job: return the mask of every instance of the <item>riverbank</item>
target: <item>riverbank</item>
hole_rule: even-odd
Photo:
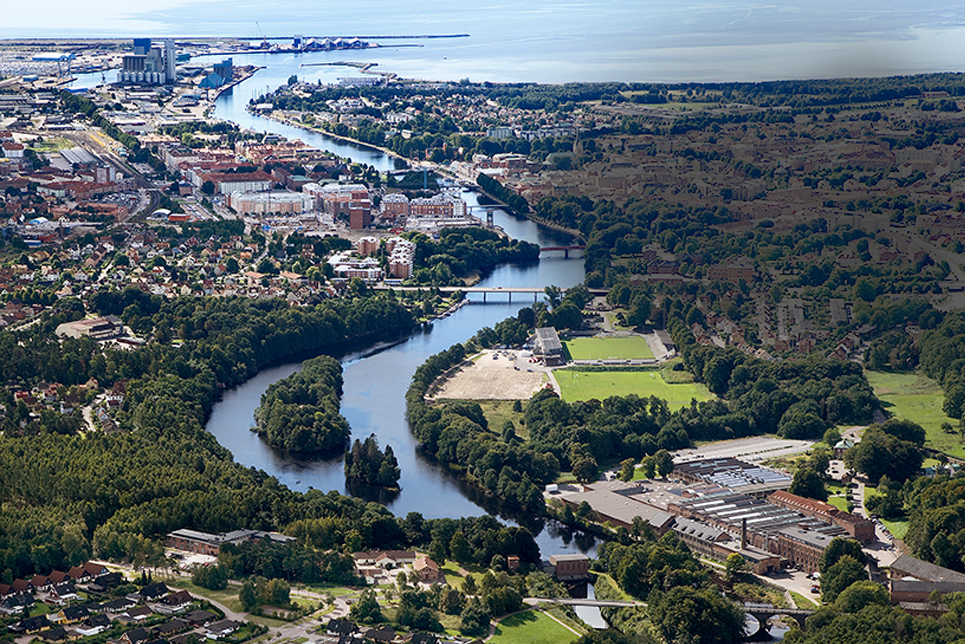
[[[366,148],[372,150],[377,151],[390,157],[402,161],[411,166],[412,162],[411,160],[387,148],[330,132],[323,129],[309,126],[302,122],[291,117],[273,112],[262,113],[260,112],[256,115],[285,125],[328,137],[332,139]],[[247,110],[252,113],[250,109]]]

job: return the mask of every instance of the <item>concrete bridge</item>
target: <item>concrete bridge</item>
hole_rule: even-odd
[[[585,599],[561,598],[540,598],[528,597],[523,600],[528,605],[535,606],[541,604],[551,604],[577,606],[606,607],[646,607],[648,603],[637,601],[603,600]]]
[[[758,620],[761,628],[763,628],[770,617],[779,616],[788,616],[794,618],[803,630],[806,618],[815,612],[814,610],[803,609],[781,608],[768,604],[745,603],[743,607],[745,613],[752,616]]]
[[[533,302],[538,301],[540,295],[545,293],[545,287],[507,286],[486,287],[464,286],[390,286],[381,284],[371,287],[377,290],[390,290],[400,292],[429,291],[437,291],[441,293],[450,294],[461,292],[465,294],[480,293],[484,296],[482,301],[486,303],[488,294],[507,294],[508,301],[512,302],[512,294],[533,295]],[[604,289],[587,289],[591,295],[606,295],[610,289],[605,287]]]
[[[569,245],[567,246],[555,246],[541,247],[540,250],[541,253],[545,252],[560,251],[564,251],[564,257],[568,259],[570,251],[581,250],[585,250],[586,246],[584,245]]]
[[[512,294],[532,295],[534,302],[538,301],[539,296],[545,292],[543,287],[471,287],[467,286],[457,287],[450,286],[440,287],[429,286],[421,287],[417,286],[413,287],[401,286],[396,287],[382,286],[375,286],[375,290],[392,290],[401,292],[412,291],[436,290],[442,293],[449,294],[460,292],[465,294],[480,293],[483,295],[483,302],[486,302],[488,294],[506,294],[509,302],[512,302]]]

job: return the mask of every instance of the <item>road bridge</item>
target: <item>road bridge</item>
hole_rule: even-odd
[[[752,616],[757,619],[762,629],[770,617],[779,616],[788,616],[796,620],[801,628],[804,628],[806,618],[815,612],[814,610],[803,609],[781,608],[769,604],[745,603],[742,608],[746,614]]]
[[[540,253],[547,252],[560,251],[564,251],[564,257],[568,259],[570,251],[585,250],[586,246],[584,245],[568,245],[564,246],[556,246],[540,247]]]
[[[483,302],[487,302],[487,296],[491,294],[507,294],[508,301],[512,302],[512,294],[533,295],[534,301],[538,301],[540,294],[545,294],[545,287],[509,286],[480,287],[476,286],[393,286],[381,284],[371,287],[377,290],[390,290],[400,292],[435,291],[446,294],[462,293],[466,294],[479,293],[483,294]],[[606,295],[610,289],[587,289],[591,295]]]
[[[377,290],[391,290],[400,292],[419,291],[437,291],[441,293],[450,294],[461,292],[465,294],[480,293],[483,295],[483,302],[486,302],[488,294],[507,294],[508,300],[511,303],[513,294],[533,295],[533,302],[538,301],[539,295],[544,293],[544,287],[452,287],[448,286],[444,287],[425,286],[427,287],[400,286],[396,287],[384,286],[379,285],[374,287]]]

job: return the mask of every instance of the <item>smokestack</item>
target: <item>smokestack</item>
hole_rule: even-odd
[[[742,521],[741,532],[741,548],[742,550],[746,549],[747,545],[747,519],[743,517]]]

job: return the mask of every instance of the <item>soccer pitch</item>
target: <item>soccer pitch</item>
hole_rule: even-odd
[[[556,369],[553,374],[561,389],[563,399],[569,402],[595,399],[603,400],[611,396],[623,396],[635,394],[641,397],[655,396],[666,401],[671,409],[676,409],[690,404],[691,398],[702,402],[715,397],[700,383],[676,384],[669,384],[665,382],[658,371],[612,371],[594,372],[578,371],[567,369]]]
[[[563,342],[569,352],[571,359],[578,360],[638,359],[653,359],[654,356],[645,338],[641,336],[623,336],[574,338]]]

